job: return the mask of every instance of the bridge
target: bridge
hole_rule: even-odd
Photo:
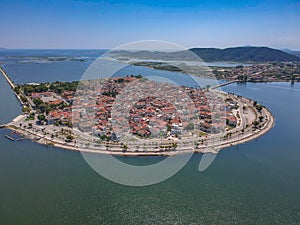
[[[231,80],[233,81],[229,81],[215,86],[209,88],[212,89],[216,89],[220,87],[228,85],[232,83],[238,82],[238,80]]]

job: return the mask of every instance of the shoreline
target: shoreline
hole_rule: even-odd
[[[256,139],[266,134],[270,130],[274,127],[275,123],[275,119],[269,110],[264,107],[263,109],[268,117],[268,121],[264,125],[262,128],[256,130],[251,134],[237,140],[231,140],[225,141],[219,144],[215,145],[200,147],[196,149],[185,149],[169,151],[129,151],[123,152],[120,148],[120,151],[98,150],[79,147],[74,144],[63,143],[55,141],[50,138],[44,137],[28,130],[22,129],[12,126],[8,124],[3,127],[20,133],[24,135],[26,139],[32,140],[32,141],[43,145],[56,147],[62,149],[81,152],[90,153],[119,156],[174,156],[189,153],[200,153],[204,154],[207,153],[218,154],[222,150],[229,147],[245,143]]]
[[[240,144],[256,139],[261,136],[268,132],[275,124],[275,120],[270,111],[263,106],[263,110],[267,118],[266,122],[264,123],[262,128],[258,128],[255,130],[249,131],[244,137],[240,137],[240,131],[236,132],[237,136],[237,140],[231,139],[233,140],[220,140],[220,143],[213,145],[204,145],[195,147],[191,148],[191,146],[184,148],[174,150],[170,150],[164,151],[159,149],[157,150],[141,151],[137,150],[125,151],[120,147],[114,150],[105,150],[105,144],[101,144],[104,149],[96,149],[85,147],[85,148],[77,146],[75,142],[71,144],[66,142],[61,141],[57,141],[52,138],[47,137],[41,134],[36,133],[28,129],[18,127],[14,125],[14,121],[6,124],[1,125],[1,128],[7,128],[16,131],[25,135],[25,139],[30,139],[35,142],[40,144],[57,147],[63,149],[75,151],[103,154],[123,156],[167,156],[183,154],[188,153],[209,153],[218,154],[220,150],[224,149],[224,148]],[[0,71],[5,78],[9,84],[20,103],[24,106],[24,104],[21,100],[17,93],[13,89],[14,85],[6,73],[0,65]],[[241,97],[244,102],[252,101],[246,98]],[[207,142],[211,140],[212,139],[208,139]],[[245,134],[242,132],[242,136]],[[113,148],[113,145],[109,146]],[[256,115],[257,118],[257,112]]]

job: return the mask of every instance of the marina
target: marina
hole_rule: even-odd
[[[8,134],[3,135],[8,139],[12,141],[18,141],[18,142],[23,140],[25,139],[25,135],[14,130],[12,131]]]

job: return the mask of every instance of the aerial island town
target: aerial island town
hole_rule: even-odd
[[[120,122],[119,131],[114,124],[122,120],[121,110],[117,110],[118,115],[113,110],[119,107],[115,105],[124,88],[131,84],[146,83],[145,89],[152,90],[154,94],[159,87],[166,87],[166,84],[149,81],[141,75],[128,75],[123,77],[101,79],[101,85],[92,86],[95,82],[86,81],[62,82],[16,85],[14,89],[16,95],[23,105],[23,113],[6,126],[39,143],[61,147],[66,149],[120,155],[173,155],[190,151],[197,152],[211,152],[217,154],[221,148],[245,142],[254,139],[268,131],[273,125],[274,121],[270,112],[263,106],[254,101],[238,96],[209,88],[194,88],[180,86],[178,90],[170,86],[165,97],[153,95],[138,96],[133,88],[131,93],[126,93],[126,99],[130,99],[132,103],[125,118],[127,122],[127,127]],[[130,132],[130,139],[122,139],[120,134]],[[183,101],[178,103],[176,93],[181,93]],[[180,104],[188,104],[179,110]],[[122,100],[123,104],[127,105],[126,100]],[[187,98],[191,103],[185,103]],[[83,90],[89,91],[83,94]]]

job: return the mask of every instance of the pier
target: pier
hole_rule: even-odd
[[[14,141],[14,138],[10,137],[9,135],[5,135],[5,137],[12,141]]]
[[[231,81],[230,81],[217,85],[210,88],[211,89],[216,89],[220,87],[228,85],[239,81],[237,80],[233,80]]]

